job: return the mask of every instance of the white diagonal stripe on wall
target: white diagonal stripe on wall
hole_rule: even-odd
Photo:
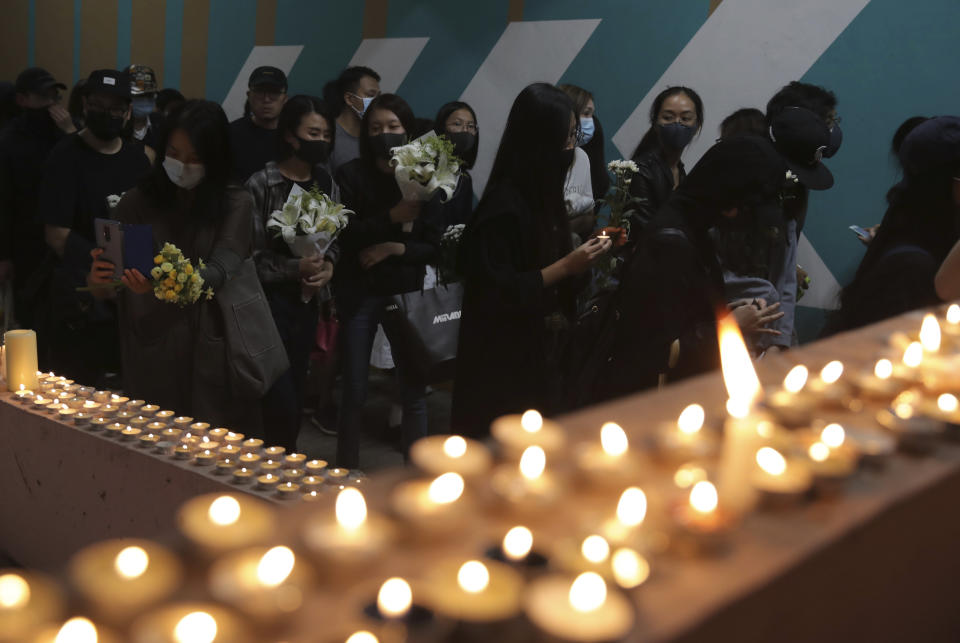
[[[376,71],[381,77],[380,86],[382,93],[395,93],[407,75],[429,40],[427,37],[412,37],[408,38],[390,38],[364,39],[354,54],[349,66],[366,66]]]
[[[288,77],[303,48],[302,44],[291,46],[256,46],[252,48],[248,57],[223,101],[222,106],[229,120],[232,121],[243,116],[243,110],[246,99],[249,77],[253,70],[261,66],[271,66],[281,69]]]
[[[811,281],[810,288],[801,300],[797,302],[797,306],[830,310],[839,309],[839,297],[841,286],[833,275],[808,239],[805,234],[801,234],[797,252],[797,260],[807,273]]]
[[[472,174],[475,193],[479,197],[485,187],[512,103],[519,92],[529,84],[540,81],[556,83],[583,47],[599,23],[600,19],[537,21],[510,23],[461,96],[461,100],[470,104],[476,112],[482,131],[482,142]]]

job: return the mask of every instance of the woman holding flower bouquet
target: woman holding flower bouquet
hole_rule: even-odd
[[[422,289],[426,265],[437,261],[443,215],[437,199],[428,202],[403,200],[391,162],[391,149],[405,144],[415,127],[413,111],[403,99],[393,94],[383,94],[373,100],[364,115],[360,141],[360,157],[340,168],[335,176],[345,205],[356,213],[340,237],[341,254],[333,284],[341,324],[341,356],[343,367],[343,395],[338,430],[337,466],[355,468],[359,465],[359,436],[362,425],[362,411],[366,400],[369,363],[374,337],[389,296]],[[426,384],[404,361],[404,351],[388,330],[400,381],[403,406],[402,441],[405,451],[413,441],[427,433]]]
[[[466,281],[458,349],[453,406],[453,431],[475,436],[485,436],[494,417],[533,408],[549,413],[558,407],[560,387],[558,361],[575,309],[575,297],[583,280],[577,279],[610,249],[610,240],[593,239],[573,250],[564,201],[564,181],[574,153],[578,123],[571,100],[558,88],[543,83],[530,85],[519,94],[512,107],[484,196],[463,235],[458,257],[461,272]]]
[[[340,200],[339,189],[326,168],[334,142],[334,116],[317,97],[298,95],[287,100],[280,113],[277,131],[278,159],[252,175],[245,185],[253,196],[255,205],[253,244],[257,271],[291,364],[290,371],[274,384],[264,399],[265,428],[269,442],[294,451],[300,427],[309,356],[315,340],[319,314],[319,303],[330,299],[328,286],[340,251],[335,239],[323,251],[300,256],[282,235],[269,230],[272,215],[283,208],[292,193],[316,189],[336,202]]]
[[[225,341],[224,320],[215,302],[209,301],[251,253],[253,202],[248,192],[230,183],[232,167],[227,118],[218,103],[193,99],[171,113],[167,135],[151,173],[124,196],[113,212],[123,224],[151,224],[155,247],[163,249],[155,260],[154,274],[145,275],[135,269],[124,269],[119,297],[121,343],[126,391],[132,396],[147,399],[176,411],[245,432],[257,432],[261,424],[260,399],[249,399],[235,393],[227,377],[231,358]],[[101,286],[111,283],[114,265],[98,258],[102,251],[96,248],[88,282],[99,296],[110,296],[115,291]]]

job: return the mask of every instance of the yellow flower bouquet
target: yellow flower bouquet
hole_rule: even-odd
[[[163,302],[176,304],[182,306],[195,303],[203,296],[210,300],[214,294],[211,288],[203,289],[204,281],[199,272],[205,267],[203,261],[199,260],[196,268],[192,265],[191,261],[184,256],[181,250],[171,243],[165,243],[159,254],[154,257],[155,265],[150,274],[152,278],[155,297]]]

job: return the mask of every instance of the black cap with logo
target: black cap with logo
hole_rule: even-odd
[[[277,68],[269,66],[262,66],[255,69],[251,74],[248,84],[248,88],[273,87],[286,91],[287,87],[287,78],[283,71]]]
[[[799,107],[787,107],[773,119],[770,129],[770,136],[777,150],[783,157],[789,168],[799,179],[800,183],[813,190],[826,190],[834,185],[833,175],[821,160],[830,143],[830,128],[822,118],[813,111]]]
[[[110,69],[102,69],[91,72],[84,88],[85,95],[89,95],[97,93],[110,95],[129,100],[131,99],[131,89],[129,76],[126,72]]]
[[[57,82],[51,74],[45,69],[38,67],[34,67],[23,70],[17,77],[15,84],[15,93],[42,93],[54,88],[65,90],[67,86],[62,83]]]

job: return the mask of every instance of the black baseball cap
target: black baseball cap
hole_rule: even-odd
[[[830,128],[822,118],[814,112],[805,108],[791,106],[786,108],[773,119],[770,129],[770,137],[778,151],[783,157],[789,168],[799,179],[800,183],[813,190],[826,190],[833,186],[834,180],[832,173],[821,161],[824,152],[830,144]]]
[[[257,68],[251,73],[248,84],[249,88],[268,86],[281,88],[285,91],[287,88],[287,78],[283,71],[275,67],[267,66],[262,66]]]
[[[912,175],[923,174],[929,171],[960,164],[960,116],[940,116],[929,119],[915,127],[904,140],[901,146],[899,155],[905,171]]]
[[[91,72],[84,87],[84,93],[88,96],[95,93],[105,94],[131,100],[131,89],[129,76],[126,72],[110,69],[102,69]]]
[[[57,82],[51,74],[45,69],[38,67],[34,67],[23,70],[17,77],[15,84],[15,93],[26,93],[30,92],[37,93],[44,92],[52,88],[56,88],[65,90],[67,86],[62,83]]]

